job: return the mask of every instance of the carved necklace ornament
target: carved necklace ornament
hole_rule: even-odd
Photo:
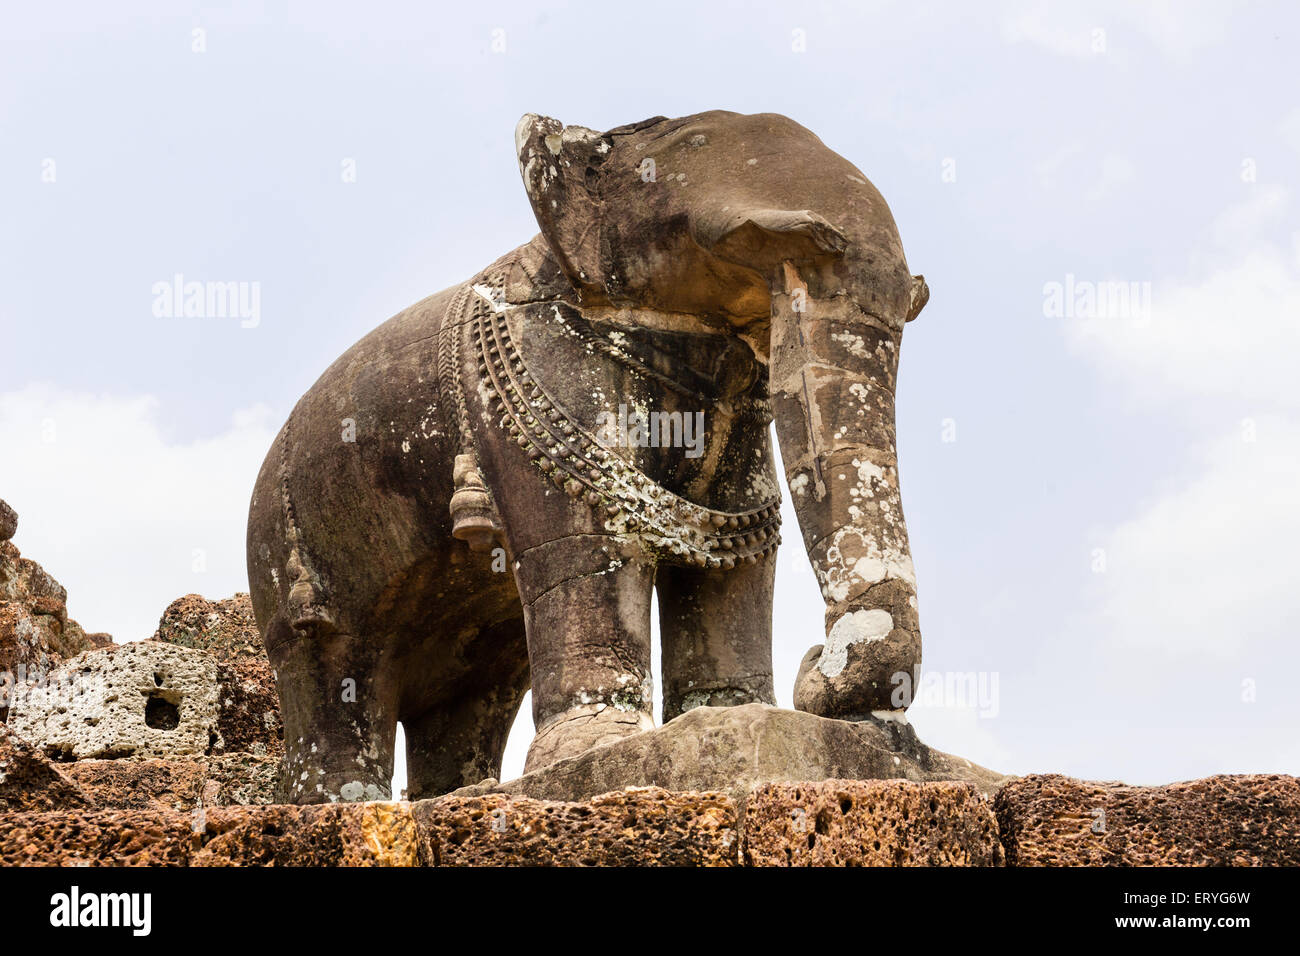
[[[502,531],[490,493],[480,471],[459,371],[462,333],[460,321],[444,323],[439,332],[439,355],[438,378],[444,404],[454,417],[461,451],[455,457],[453,472],[453,494],[449,504],[453,537],[466,542],[471,550],[480,553],[490,551],[497,543]],[[446,315],[460,320],[463,316],[470,292],[468,284],[459,289]]]
[[[475,296],[472,304],[458,295],[457,329],[463,324],[477,354],[477,369],[499,422],[543,475],[574,499],[581,498],[603,518],[605,528],[612,533],[636,533],[654,550],[666,556],[675,556],[702,568],[732,568],[738,563],[753,563],[779,546],[780,496],[746,512],[725,512],[701,506],[667,490],[627,460],[609,449],[568,414],[530,373],[510,333],[507,322],[503,274],[472,286]]]

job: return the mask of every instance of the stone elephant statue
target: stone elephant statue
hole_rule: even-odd
[[[899,496],[893,405],[901,333],[929,297],[923,278],[910,275],[890,210],[861,172],[788,117],[715,111],[676,119],[655,118],[601,133],[529,114],[515,131],[520,169],[541,233],[465,282],[430,296],[384,323],[343,354],[297,403],[260,470],[250,507],[247,552],[252,602],[277,679],[285,726],[284,799],[296,803],[388,798],[397,720],[406,730],[410,798],[436,795],[499,774],[502,750],[521,700],[531,686],[536,734],[526,759],[528,771],[653,726],[650,615],[656,593],[661,626],[664,722],[694,707],[774,702],[770,631],[781,499],[769,437],[773,418],[804,543],[826,600],[825,643],[808,652],[796,683],[795,706],[825,717],[856,719],[900,707],[890,697],[903,675],[915,682],[921,654],[913,571]]]

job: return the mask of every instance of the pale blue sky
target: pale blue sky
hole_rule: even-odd
[[[147,637],[167,602],[190,590],[216,598],[245,587],[242,531],[252,479],[273,433],[297,398],[344,348],[398,309],[468,276],[536,231],[513,156],[513,125],[527,111],[594,128],[709,109],[787,113],[861,168],[891,203],[913,271],[926,274],[933,300],[905,335],[898,398],[902,492],[915,555],[927,671],[997,674],[997,716],[954,705],[913,707],[913,721],[928,742],[1003,770],[1160,782],[1226,771],[1299,770],[1297,672],[1300,398],[1293,372],[1300,347],[1300,236],[1296,213],[1300,157],[1300,13],[1289,3],[954,3],[357,4],[297,3],[15,5],[0,36],[0,492],[23,516],[17,544],[68,586],[73,616],[122,640]],[[787,706],[799,657],[821,638],[822,606],[795,535],[786,535],[776,616],[777,692]],[[156,318],[150,288],[174,276],[261,283],[261,320]],[[1151,283],[1151,316],[1047,318],[1044,284],[1077,280]],[[356,182],[341,179],[344,160],[356,161]]]

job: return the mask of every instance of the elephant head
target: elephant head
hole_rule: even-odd
[[[901,506],[895,445],[894,391],[902,330],[929,298],[925,281],[909,273],[895,222],[883,198],[860,171],[800,125],[783,116],[715,111],[677,119],[658,118],[600,133],[529,114],[521,120],[515,138],[525,185],[544,236],[585,307],[643,308],[705,316],[732,324],[768,364],[772,403],[787,479],[805,545],[827,606],[825,644],[812,648],[802,664],[794,693],[797,708],[826,716],[858,719],[911,702],[891,700],[897,685],[916,686],[921,650],[913,568]]]

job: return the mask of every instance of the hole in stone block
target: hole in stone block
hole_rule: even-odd
[[[174,730],[179,724],[179,709],[177,705],[161,696],[151,696],[146,700],[145,711],[145,722],[148,727],[163,730]]]
[[[161,687],[163,683],[163,676],[160,672],[155,672],[153,676],[154,681],[155,685]]]

